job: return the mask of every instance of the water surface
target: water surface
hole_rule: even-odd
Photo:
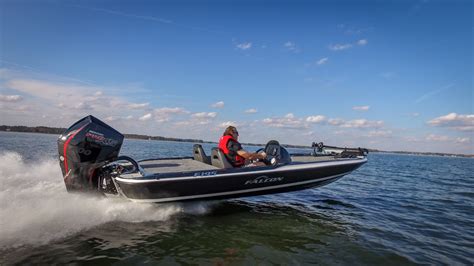
[[[138,204],[116,199],[97,198],[66,193],[57,159],[56,135],[0,132],[0,258],[1,264],[60,264],[67,263],[88,264],[109,263],[136,264],[216,264],[220,265],[255,264],[371,264],[375,265],[428,264],[473,265],[474,248],[474,175],[474,160],[465,158],[379,154],[370,154],[368,163],[351,174],[325,187],[289,193],[224,201],[164,204]],[[121,154],[132,156],[139,159],[191,155],[192,143],[168,142],[137,140],[125,140]],[[209,152],[213,144],[205,144],[204,149]]]

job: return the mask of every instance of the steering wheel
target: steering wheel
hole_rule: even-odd
[[[275,157],[276,156],[272,156],[268,154],[265,155],[267,156],[263,159],[259,159],[255,160],[256,162],[261,161],[265,163],[267,165],[271,165],[276,164],[276,161],[274,161]],[[266,152],[264,148],[261,148],[256,151],[256,153]]]
[[[131,157],[125,156],[120,156],[113,162],[117,163],[118,166],[121,172],[119,173],[124,174],[129,174],[139,172],[139,166],[137,162],[133,159]],[[118,161],[126,161],[130,163],[131,165],[130,167],[129,165],[123,166],[123,165],[118,163]]]

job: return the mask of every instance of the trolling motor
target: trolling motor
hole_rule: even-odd
[[[359,148],[354,148],[327,146],[322,142],[316,143],[317,142],[312,142],[312,146],[313,150],[311,154],[313,156],[326,156],[333,155],[339,158],[355,158],[359,156],[365,156],[369,153],[368,149],[357,147]]]
[[[61,135],[58,140],[58,149],[60,165],[64,179],[65,184],[68,192],[79,191],[97,191],[101,186],[100,173],[102,167],[118,159],[119,152],[124,138],[122,134],[93,116],[87,116],[74,124]]]

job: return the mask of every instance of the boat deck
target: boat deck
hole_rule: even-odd
[[[220,168],[200,162],[193,159],[166,159],[164,160],[156,160],[144,161],[139,163],[142,168],[148,173],[162,173],[179,172],[190,171],[211,170],[215,170]]]
[[[151,160],[143,161],[138,164],[143,168],[147,174],[161,173],[181,172],[190,171],[198,171],[215,170],[220,168],[214,166],[203,163],[190,158],[170,159]],[[292,156],[292,162],[297,163],[306,163],[313,162],[322,161],[339,160],[331,156],[320,156],[316,157],[312,156]]]

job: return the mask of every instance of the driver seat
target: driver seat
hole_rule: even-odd
[[[225,155],[222,150],[217,147],[213,147],[211,151],[211,162],[213,166],[220,168],[233,168],[232,164],[228,161]]]

